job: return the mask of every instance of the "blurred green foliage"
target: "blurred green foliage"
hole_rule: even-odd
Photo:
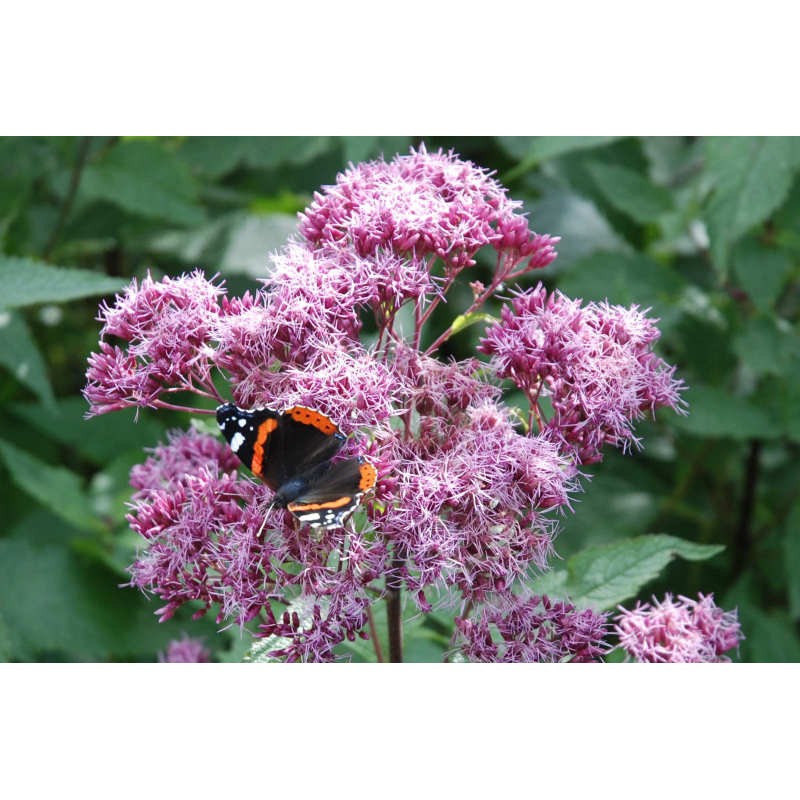
[[[745,661],[800,661],[800,335],[800,138],[590,137],[426,137],[428,150],[441,146],[492,170],[531,214],[534,230],[562,236],[557,262],[536,277],[572,296],[653,308],[664,333],[657,349],[689,384],[687,418],[665,412],[638,427],[646,448],[629,456],[611,453],[594,469],[573,515],[566,516],[556,548],[566,560],[544,579],[586,593],[586,552],[613,552],[628,538],[627,558],[641,547],[639,595],[711,592],[725,609],[737,606],[746,637],[740,656]],[[172,427],[188,424],[181,414],[119,412],[86,421],[82,390],[86,357],[97,345],[96,303],[149,269],[157,276],[198,268],[223,275],[232,294],[257,285],[273,251],[294,231],[296,213],[348,163],[404,151],[421,140],[410,137],[42,138],[0,138],[0,504],[0,658],[8,660],[151,660],[183,631],[206,638],[217,659],[239,660],[245,646],[236,628],[219,633],[213,618],[192,622],[187,612],[160,626],[152,613],[159,605],[124,585],[138,542],[125,523],[129,468]],[[450,633],[433,619],[411,621],[406,649],[409,660],[436,659]],[[471,354],[484,325],[465,325],[447,346],[458,357]],[[433,325],[442,329],[459,313],[458,292]],[[474,280],[487,265],[480,263],[465,280]],[[633,540],[648,532],[670,536]]]

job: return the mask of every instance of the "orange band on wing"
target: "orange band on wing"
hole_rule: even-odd
[[[363,493],[371,489],[375,486],[377,478],[377,471],[375,467],[368,462],[365,462],[360,465],[360,479],[359,488]]]
[[[310,425],[317,429],[326,435],[332,435],[338,432],[338,426],[330,420],[327,416],[308,408],[300,406],[296,406],[286,410],[284,413],[288,415],[294,420],[300,423]]]
[[[253,456],[252,463],[250,467],[252,472],[256,475],[261,476],[264,456],[264,446],[269,435],[276,429],[278,424],[277,420],[273,418],[266,419],[259,427],[257,438],[253,448]]]
[[[303,504],[291,503],[286,507],[292,512],[297,512],[310,511],[322,509],[333,509],[348,505],[351,501],[352,497],[346,496],[333,501],[324,503],[315,503]]]

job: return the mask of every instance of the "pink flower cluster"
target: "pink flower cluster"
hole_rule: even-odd
[[[631,308],[593,303],[583,306],[580,300],[573,300],[558,292],[549,294],[540,282],[534,289],[516,293],[510,305],[503,306],[500,321],[489,327],[478,349],[492,357],[492,364],[499,377],[510,379],[528,395],[532,415],[542,428],[572,448],[579,463],[588,464],[600,460],[605,444],[626,449],[640,443],[633,433],[632,422],[664,405],[681,412],[680,392],[685,388],[683,382],[674,378],[674,369],[651,351],[660,334],[654,322],[635,306]],[[539,401],[548,396],[552,407],[550,419],[546,420]]]
[[[448,268],[456,270],[475,264],[474,257],[479,248],[489,245],[517,261],[532,259],[531,267],[544,267],[555,258],[551,237],[536,235],[530,231],[525,217],[518,213],[521,203],[509,199],[505,189],[485,171],[454,157],[452,153],[429,153],[423,148],[409,156],[397,158],[389,164],[381,161],[357,165],[338,177],[336,185],[315,194],[313,203],[301,216],[299,231],[312,246],[343,252],[349,261],[353,255],[374,257],[383,252],[407,257],[413,266],[428,256],[439,258]]]
[[[605,642],[607,616],[588,609],[580,611],[569,603],[553,601],[546,596],[503,598],[498,608],[484,607],[472,618],[456,618],[457,629],[462,638],[461,651],[470,662],[589,662],[598,660],[609,650]]]
[[[307,531],[285,511],[271,508],[272,491],[237,471],[237,459],[221,441],[194,430],[173,434],[130,474],[135,494],[129,522],[147,544],[131,568],[132,584],[163,599],[162,620],[187,603],[253,630],[280,643],[275,654],[286,660],[332,660],[339,643],[368,635],[371,605],[400,581],[423,611],[452,594],[478,611],[459,624],[470,659],[489,655],[484,629],[491,624],[506,637],[497,659],[582,660],[599,654],[602,618],[519,592],[532,569],[547,569],[557,525],[553,511],[568,509],[580,465],[597,459],[604,444],[624,445],[633,438],[632,421],[661,404],[678,408],[680,384],[650,349],[658,330],[639,310],[580,303],[537,289],[518,294],[483,340],[494,369],[476,358],[444,362],[436,353],[456,328],[431,332],[433,313],[482,247],[495,253],[494,271],[487,285],[472,281],[473,313],[502,286],[552,262],[556,239],[531,231],[517,204],[486,171],[449,153],[421,151],[351,168],[317,196],[300,219],[300,237],[275,256],[263,288],[236,299],[198,272],[175,279],[134,281],[112,306],[101,306],[101,351],[90,356],[85,393],[92,414],[128,407],[184,408],[171,401],[189,391],[202,399],[196,413],[213,413],[211,406],[224,401],[211,377],[221,373],[236,404],[284,409],[299,403],[329,415],[349,437],[345,451],[366,455],[379,471],[376,492],[348,529]],[[532,399],[532,423],[523,431],[503,401],[499,378],[511,377]],[[536,399],[548,393],[554,413],[545,421]],[[306,618],[291,610],[300,600],[310,610]],[[397,316],[407,306],[405,331]]]
[[[652,662],[689,663],[730,661],[724,654],[736,647],[743,638],[736,611],[726,612],[715,604],[713,595],[706,596],[699,594],[697,601],[680,595],[676,601],[669,593],[662,602],[653,597],[653,604],[638,604],[631,611],[620,607],[621,614],[616,618],[615,630],[619,638],[620,646],[637,662]]]

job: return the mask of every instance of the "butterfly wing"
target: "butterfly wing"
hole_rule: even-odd
[[[266,408],[245,410],[230,403],[217,407],[218,424],[231,448],[245,465],[268,486],[275,491],[295,477],[330,459],[340,448],[345,438],[334,423],[326,416],[305,407],[295,406],[281,414]]]
[[[313,526],[339,527],[358,505],[363,495],[375,486],[377,474],[374,466],[362,458],[353,458],[332,465],[318,478],[309,478],[307,489],[287,504],[287,508],[299,521]]]

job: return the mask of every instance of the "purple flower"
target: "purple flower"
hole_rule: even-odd
[[[104,323],[101,333],[100,352],[90,356],[84,395],[89,403],[91,415],[131,406],[174,407],[160,398],[164,392],[185,390],[216,397],[210,373],[210,335],[216,324],[219,311],[218,298],[224,291],[196,271],[190,275],[154,281],[149,274],[139,285],[135,278],[122,295],[118,295],[113,306],[101,305],[98,319]],[[125,342],[125,350],[104,340],[108,335]]]
[[[633,433],[632,422],[662,405],[682,412],[681,391],[685,388],[683,382],[674,378],[674,369],[652,352],[652,345],[660,335],[654,323],[634,306],[629,309],[604,303],[583,305],[557,292],[549,295],[541,283],[534,289],[517,293],[509,306],[503,306],[500,321],[489,327],[478,349],[492,356],[492,364],[499,377],[512,379],[528,396],[531,406],[531,419],[537,421],[541,428],[574,450],[578,463],[586,464],[600,461],[605,444],[626,449],[640,443]],[[552,416],[546,420],[538,401],[546,395],[552,404]]]
[[[202,639],[193,638],[185,634],[180,640],[174,640],[169,643],[165,654],[159,654],[159,661],[163,663],[206,663],[210,661],[211,654],[209,650],[204,647]]]
[[[616,617],[615,631],[619,638],[620,646],[637,662],[719,662],[731,660],[723,654],[736,647],[743,638],[736,611],[726,611],[716,606],[712,595],[698,595],[698,601],[680,595],[676,602],[668,593],[660,603],[654,596],[652,605],[638,603],[634,609],[628,610],[620,606],[621,614]]]
[[[410,589],[418,592],[437,580],[458,587],[466,598],[481,600],[490,592],[505,590],[533,565],[544,568],[551,553],[555,522],[543,512],[568,503],[568,493],[576,488],[574,467],[547,438],[521,435],[514,428],[504,408],[488,400],[461,413],[455,422],[431,416],[421,419],[418,437],[394,440],[388,457],[396,481],[391,502],[376,521],[377,528],[404,553],[411,568],[405,576]]]
[[[312,204],[300,217],[300,232],[308,243],[316,247],[330,247],[363,257],[391,250],[408,256],[413,262],[428,256],[438,257],[452,270],[474,265],[474,254],[487,244],[500,251],[514,254],[515,260],[526,258],[536,267],[543,267],[555,257],[551,239],[531,233],[523,216],[517,213],[522,203],[508,199],[505,189],[485,170],[450,153],[428,153],[423,146],[418,152],[396,157],[389,163],[378,161],[358,165],[337,176],[337,183],[316,194]]]
[[[507,596],[503,595],[495,607],[485,606],[470,618],[456,618],[456,626],[461,638],[459,643],[462,654],[470,661],[485,662],[587,662],[599,660],[609,650],[605,640],[608,616],[588,609],[580,611],[567,602],[556,602],[545,596]]]
[[[333,660],[338,644],[369,636],[371,606],[400,581],[424,612],[434,596],[482,608],[472,619],[458,622],[471,659],[491,653],[500,660],[588,660],[599,655],[605,618],[542,598],[513,597],[510,593],[535,570],[547,570],[557,529],[557,512],[570,509],[570,495],[579,488],[577,465],[597,460],[604,442],[624,447],[634,440],[632,422],[659,405],[679,406],[680,381],[650,349],[658,334],[653,322],[637,310],[577,302],[539,288],[518,294],[486,337],[482,349],[493,357],[491,366],[475,358],[445,361],[437,353],[459,324],[433,331],[434,313],[483,247],[496,251],[493,271],[487,285],[473,280],[471,305],[453,309],[452,319],[476,312],[500,287],[552,262],[557,239],[532,232],[520,206],[489,173],[451,153],[427,153],[424,148],[403,157],[354,166],[323,190],[300,217],[299,236],[277,253],[260,289],[236,298],[197,272],[174,279],[135,281],[99,314],[103,325],[99,351],[90,355],[85,394],[93,414],[127,407],[182,408],[169,400],[190,391],[203,399],[198,414],[223,401],[214,380],[238,406],[283,409],[300,404],[330,416],[348,438],[341,455],[364,455],[378,470],[377,486],[345,528],[307,530],[287,510],[272,508],[272,490],[239,471],[236,456],[219,440],[194,430],[173,433],[130,473],[134,493],[129,521],[146,545],[131,568],[131,585],[161,597],[160,618],[167,619],[184,603],[200,604],[195,617],[212,610],[219,623],[248,625],[274,658],[303,661]],[[503,401],[501,379],[509,377],[528,394],[532,410],[526,426]],[[546,421],[537,399],[548,394],[554,411]],[[503,645],[492,649],[486,630],[499,632]]]

